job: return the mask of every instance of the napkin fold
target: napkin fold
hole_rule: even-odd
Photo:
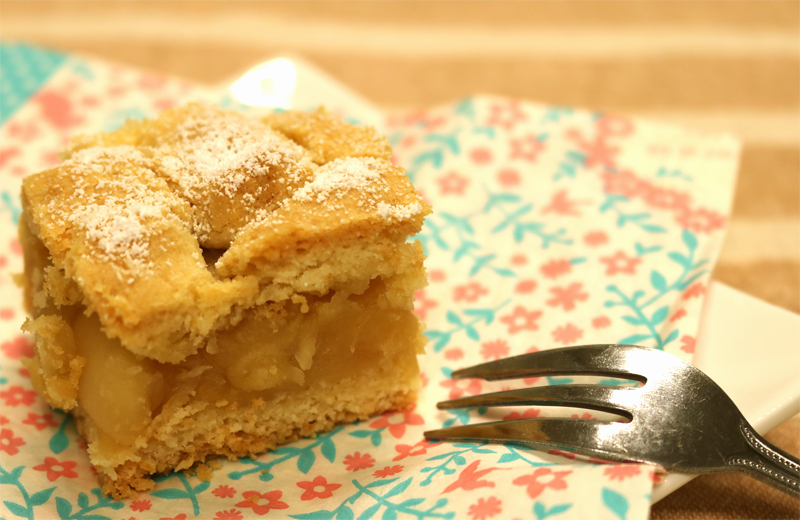
[[[220,463],[209,483],[181,473],[160,477],[157,489],[134,500],[114,501],[101,495],[84,447],[68,415],[50,409],[33,390],[20,358],[32,355],[32,344],[18,329],[25,316],[11,275],[23,269],[16,233],[21,177],[57,164],[57,154],[72,135],[115,129],[127,119],[156,115],[160,110],[190,101],[237,105],[223,92],[140,70],[21,45],[0,45],[3,91],[15,93],[0,104],[0,400],[0,480],[5,518],[161,519],[290,517],[304,519],[487,518],[647,518],[655,472],[648,466],[596,464],[555,450],[548,453],[511,446],[470,443],[431,443],[422,439],[423,430],[501,418],[572,416],[584,420],[605,419],[599,412],[534,408],[440,412],[434,407],[437,401],[506,388],[579,381],[565,377],[495,383],[448,379],[452,370],[493,359],[572,344],[625,343],[652,346],[691,361],[705,290],[721,244],[731,202],[740,145],[732,137],[703,134],[630,118],[482,95],[427,110],[387,116],[384,125],[394,145],[395,158],[435,210],[417,237],[426,248],[430,285],[417,295],[416,313],[426,322],[429,345],[421,363],[424,387],[414,410],[392,413],[288,445],[254,459]],[[609,378],[603,384],[631,384]]]

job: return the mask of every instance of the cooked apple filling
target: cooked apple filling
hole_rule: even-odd
[[[77,139],[61,165],[24,180],[20,241],[25,252],[25,301],[34,318],[23,326],[36,335],[35,356],[29,363],[33,384],[52,405],[74,413],[105,491],[121,498],[152,487],[152,474],[186,468],[213,455],[236,457],[256,454],[280,444],[374,414],[411,405],[419,384],[416,356],[424,347],[421,324],[413,314],[413,292],[425,285],[422,247],[405,240],[419,229],[429,208],[416,194],[402,170],[390,164],[388,143],[368,129],[348,125],[322,111],[310,113],[290,112],[261,121],[197,105],[166,112],[154,121],[130,122],[117,132]]]

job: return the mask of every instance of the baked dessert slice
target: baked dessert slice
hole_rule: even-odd
[[[146,121],[129,122],[116,132],[75,139],[58,167],[25,178],[22,190],[23,211],[19,231],[25,258],[24,288],[26,305],[33,318],[22,327],[36,335],[35,357],[29,361],[32,383],[51,405],[73,413],[105,492],[121,498],[153,488],[153,474],[188,468],[217,454],[233,458],[258,454],[285,442],[331,429],[335,425],[413,404],[419,384],[417,360],[425,343],[420,322],[413,314],[413,292],[426,284],[422,247],[407,238],[419,231],[430,208],[419,198],[402,169],[390,164],[391,146],[371,129],[349,125],[323,111],[285,113],[259,120],[201,105],[187,105]]]

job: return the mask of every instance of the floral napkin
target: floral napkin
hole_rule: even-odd
[[[563,415],[581,420],[604,419],[598,412],[533,408],[439,412],[436,401],[524,385],[565,384],[577,379],[564,377],[492,383],[448,378],[453,370],[488,360],[572,344],[617,343],[648,345],[691,361],[705,290],[723,238],[737,169],[738,144],[732,137],[702,134],[624,117],[482,95],[420,112],[387,116],[384,127],[393,142],[396,158],[435,210],[417,237],[426,248],[430,285],[418,294],[416,312],[426,322],[429,345],[421,361],[424,387],[414,410],[392,413],[285,446],[252,460],[222,461],[208,482],[182,472],[161,477],[155,490],[132,500],[115,501],[101,495],[87,455],[70,416],[49,408],[33,389],[20,358],[33,355],[31,341],[18,330],[25,316],[12,276],[22,270],[21,250],[16,238],[21,177],[57,164],[57,154],[75,134],[112,130],[129,118],[151,117],[163,109],[192,100],[237,106],[225,93],[147,72],[18,44],[0,44],[0,278],[0,510],[3,518],[110,519],[114,520],[288,518],[306,519],[567,518],[647,519],[655,472],[648,466],[599,464],[564,452],[475,443],[433,443],[423,440],[422,431],[478,421]],[[610,378],[604,384],[630,384]]]

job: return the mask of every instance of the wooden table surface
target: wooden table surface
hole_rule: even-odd
[[[646,116],[695,128],[736,133],[744,142],[739,179],[726,243],[714,275],[716,279],[795,313],[800,310],[800,3],[796,1],[713,2],[709,1],[513,2],[224,2],[202,1],[158,2],[1,1],[0,6],[0,38],[45,45],[59,50],[83,53],[213,84],[228,80],[266,58],[285,51],[301,55],[386,109],[424,107],[474,93],[493,93],[538,101]],[[651,518],[800,518],[800,503],[751,480],[734,475],[701,476],[654,506]],[[769,438],[797,456],[800,449],[800,420],[797,416],[769,434]]]

